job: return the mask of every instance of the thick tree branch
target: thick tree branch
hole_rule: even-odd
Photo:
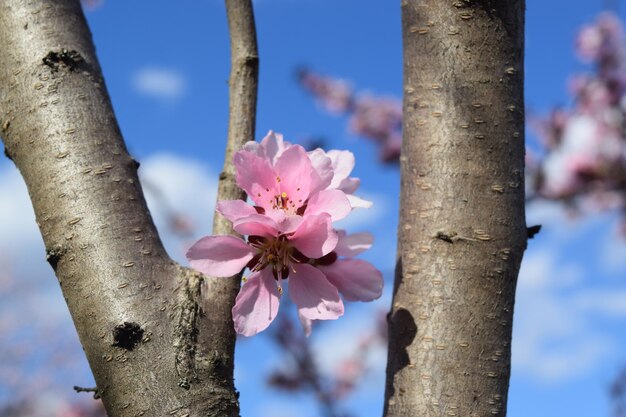
[[[165,252],[146,206],[137,175],[137,164],[128,154],[115,119],[86,23],[78,0],[0,0],[0,46],[4,52],[0,65],[0,126],[5,148],[21,172],[26,182],[46,248],[46,255],[58,278],[109,416],[238,416],[238,404],[232,378],[233,349],[232,320],[222,310],[222,303],[232,303],[233,291],[217,291],[204,306],[200,292],[205,277],[173,263]],[[228,326],[231,336],[226,338],[220,331]]]
[[[437,0],[401,0],[404,56],[403,146],[401,160],[402,181],[398,260],[392,309],[389,318],[389,360],[387,372],[385,416],[505,416],[510,368],[511,332],[516,280],[527,236],[524,218],[524,109],[523,90],[524,0],[463,0],[448,2]]]

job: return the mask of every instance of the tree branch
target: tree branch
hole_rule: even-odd
[[[224,165],[219,178],[217,200],[246,200],[246,194],[236,185],[233,158],[234,153],[242,148],[247,141],[254,140],[255,128],[259,61],[258,57],[254,16],[251,0],[226,0],[226,5],[231,43],[231,70],[229,82],[229,123]],[[223,349],[219,355],[220,361],[214,366],[215,372],[222,372],[224,381],[232,381],[234,365],[234,350],[236,338],[234,330],[231,311],[233,307],[235,298],[240,288],[241,273],[231,278],[207,278],[202,294],[212,318],[212,325],[209,334],[213,340],[221,340]],[[231,223],[216,212],[213,222],[213,234],[218,235],[234,234]],[[214,345],[203,343],[197,345],[207,349],[207,356],[216,351]],[[238,415],[238,404],[233,403],[233,409],[221,415]]]
[[[391,417],[414,415],[424,416],[505,416],[510,368],[512,318],[517,276],[527,237],[524,215],[524,107],[523,92],[524,0],[487,0],[444,2],[437,0],[401,0],[404,58],[403,144],[401,162],[401,193],[398,258],[392,308],[389,317],[389,359],[387,371],[385,415]]]
[[[203,305],[201,290],[204,277],[173,262],[166,254],[147,208],[137,176],[137,164],[128,153],[115,118],[79,0],[0,0],[0,46],[5,51],[0,62],[0,126],[6,152],[15,162],[26,182],[46,248],[46,258],[56,273],[109,417],[147,415],[238,416],[238,403],[232,379],[234,338],[231,319],[222,306],[233,303],[234,289],[212,292],[208,305]],[[203,311],[212,309],[208,317]],[[227,328],[231,337],[224,337]]]

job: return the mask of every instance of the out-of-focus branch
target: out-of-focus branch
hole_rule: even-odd
[[[381,311],[377,315],[372,328],[360,335],[358,343],[347,357],[342,360],[333,374],[324,375],[309,341],[288,316],[284,315],[279,318],[280,324],[271,334],[274,341],[282,348],[289,359],[282,362],[287,366],[273,371],[268,378],[268,382],[272,387],[288,392],[311,392],[318,401],[323,415],[327,417],[347,417],[351,414],[341,410],[341,402],[358,388],[358,384],[362,382],[371,370],[367,362],[368,356],[376,349],[387,344],[387,325],[385,319],[387,313]]]

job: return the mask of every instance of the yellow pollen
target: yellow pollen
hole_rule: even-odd
[[[286,198],[287,196],[286,192],[282,192],[281,196],[282,198]]]
[[[277,288],[280,296],[281,295],[283,294],[283,290],[281,286],[277,286],[279,287]]]
[[[248,278],[244,276],[242,278],[243,283],[246,283],[248,280]]]

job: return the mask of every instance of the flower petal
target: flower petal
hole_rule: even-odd
[[[338,188],[342,181],[347,178],[354,168],[355,160],[353,153],[349,151],[330,150],[326,155],[331,159],[334,175],[329,188]]]
[[[325,213],[311,215],[305,216],[302,222],[289,240],[300,252],[310,258],[319,258],[331,252],[336,246],[338,239],[337,235],[332,226],[330,214]]]
[[[373,202],[366,200],[362,199],[359,197],[349,194],[347,194],[347,197],[351,204],[352,208],[369,208],[373,206]]]
[[[260,145],[264,152],[266,158],[270,160],[272,164],[276,164],[276,160],[284,151],[286,146],[291,144],[283,142],[283,135],[270,130],[266,136],[262,140]]]
[[[277,220],[279,230],[281,234],[289,234],[294,232],[300,225],[304,220],[302,216],[296,215],[286,215],[278,221]]]
[[[237,220],[257,213],[253,206],[241,200],[224,200],[218,202],[216,210],[226,218],[232,222]]]
[[[338,242],[334,250],[337,254],[337,255],[351,258],[356,256],[366,250],[371,248],[373,241],[373,236],[369,233],[365,232],[348,235],[344,230],[337,231],[338,237]]]
[[[318,148],[307,153],[311,163],[313,170],[312,174],[311,193],[328,188],[331,183],[334,173],[331,159],[326,154],[322,149]]]
[[[342,180],[338,186],[336,188],[342,191],[343,191],[347,194],[352,194],[357,190],[360,185],[360,178],[350,177]]]
[[[264,236],[266,237],[277,236],[278,234],[279,227],[273,219],[265,215],[257,214],[256,213],[251,215],[237,220],[233,222],[233,227],[236,232],[245,235]]]
[[[322,213],[327,213],[331,215],[331,220],[334,222],[347,216],[352,209],[350,202],[343,191],[333,189],[329,189],[318,192],[312,195],[309,200],[305,213],[307,215]]]
[[[284,151],[277,159],[275,165],[276,178],[274,179],[276,183],[275,187],[279,188],[281,192],[286,194],[288,199],[298,207],[302,205],[310,195],[311,177],[313,170],[311,163],[303,147],[298,145],[292,145],[284,150]]]
[[[247,281],[242,287],[236,298],[235,304],[232,310],[234,325],[236,332],[245,336],[252,336],[266,329],[276,316],[279,308],[279,301],[280,295],[278,291],[276,283],[268,267],[259,272],[252,274]]]
[[[300,314],[304,317],[311,320],[323,320],[336,319],[342,315],[344,311],[343,303],[339,297],[337,289],[329,282],[321,271],[314,267],[308,264],[293,264],[295,272],[289,275],[289,293],[291,298],[298,307]]]
[[[276,174],[269,161],[251,152],[243,150],[236,152],[233,159],[236,170],[236,182],[250,197],[256,204],[268,210],[271,209],[274,197],[279,194],[276,184]]]
[[[368,262],[358,259],[341,259],[328,266],[319,266],[319,268],[325,275],[330,283],[336,287],[348,301],[371,301],[380,297],[382,293],[383,282],[382,273]]]
[[[240,272],[253,257],[254,253],[253,249],[241,239],[233,236],[207,236],[198,241],[187,251],[186,256],[192,268],[209,276],[220,277],[230,277]]]

